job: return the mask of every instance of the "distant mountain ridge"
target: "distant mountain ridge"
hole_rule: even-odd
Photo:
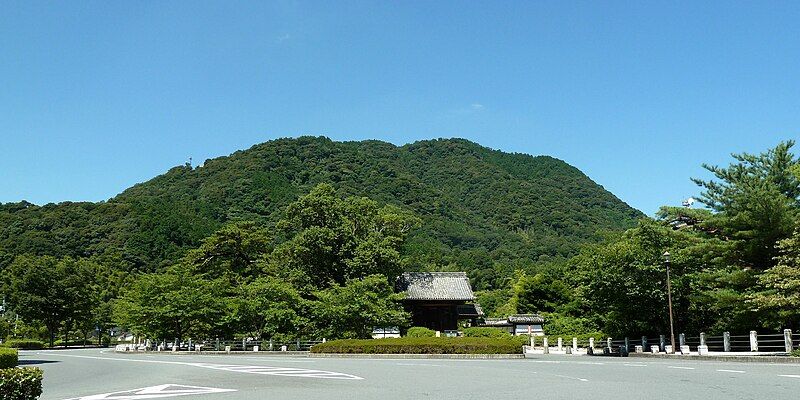
[[[477,289],[494,285],[517,269],[574,255],[581,244],[598,240],[597,231],[626,229],[644,214],[632,208],[569,164],[548,156],[536,156],[492,150],[463,139],[425,140],[401,146],[379,141],[336,142],[324,137],[302,137],[294,139],[276,139],[223,157],[207,160],[201,167],[179,166],[146,182],[139,183],[106,202],[63,203],[38,206],[23,202],[0,204],[0,266],[12,256],[24,253],[97,257],[127,269],[152,270],[168,264],[227,222],[249,219],[269,226],[277,221],[286,205],[318,183],[329,182],[343,195],[367,196],[381,203],[393,204],[414,212],[424,223],[410,238],[407,248],[410,258],[408,269],[455,269],[468,271]]]

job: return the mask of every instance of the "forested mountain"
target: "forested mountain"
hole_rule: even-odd
[[[560,260],[578,253],[581,244],[599,241],[599,231],[631,228],[642,214],[615,197],[574,167],[553,157],[503,153],[462,139],[430,140],[399,146],[379,141],[335,142],[321,136],[274,140],[224,157],[207,160],[202,166],[180,165],[157,177],[132,187],[104,203],[66,203],[38,206],[25,202],[0,204],[0,267],[19,254],[92,257],[114,267],[127,270],[152,271],[169,265],[226,223],[237,221],[253,221],[270,229],[283,214],[287,205],[319,183],[330,183],[342,195],[366,196],[382,204],[394,204],[420,217],[422,225],[411,234],[405,246],[409,259],[406,269],[467,269],[477,289],[498,287],[518,269],[528,270],[548,261]]]

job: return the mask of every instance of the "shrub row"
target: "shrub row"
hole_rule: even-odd
[[[10,368],[6,369],[0,369],[0,399],[7,400],[36,400],[42,393],[42,371],[37,368]]]
[[[12,348],[30,350],[36,350],[45,348],[47,346],[42,342],[37,340],[25,339],[12,339],[4,343],[4,346]]]
[[[18,362],[18,355],[17,350],[8,348],[0,348],[0,369],[7,368],[13,368],[17,366]]]
[[[435,331],[424,327],[412,327],[407,330],[406,337],[435,337]]]
[[[513,336],[508,332],[500,329],[489,327],[470,327],[468,328],[464,328],[462,331],[464,337],[478,337],[501,338],[510,338]]]
[[[510,338],[488,338],[476,337],[444,338],[428,337],[416,338],[405,337],[401,338],[371,339],[360,340],[354,339],[335,340],[316,345],[311,348],[311,353],[386,354],[517,354],[522,352],[522,341]]]

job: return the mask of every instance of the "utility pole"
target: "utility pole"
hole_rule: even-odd
[[[674,330],[673,313],[671,295],[670,268],[670,253],[666,250],[663,255],[665,263],[666,269],[667,280],[668,302],[670,329],[671,353],[674,354],[676,349],[675,348],[675,339]]]

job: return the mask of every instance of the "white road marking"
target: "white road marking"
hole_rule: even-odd
[[[800,378],[800,375],[777,375],[781,377],[796,378]]]
[[[625,363],[624,366],[633,367],[647,367],[647,365],[645,364],[635,364]]]
[[[396,363],[396,365],[401,366],[414,366],[433,367],[442,367],[442,365],[434,364],[414,363]]]
[[[320,370],[262,366],[234,365],[203,363],[184,362],[142,359],[111,357],[103,357],[61,354],[48,352],[47,355],[67,357],[102,360],[136,362],[165,364],[189,366],[210,369],[235,372],[266,375],[285,376],[326,379],[362,380],[364,378],[349,374]]]
[[[553,375],[555,376],[570,379],[576,380],[584,382],[588,382],[588,379],[581,378],[555,374]]]
[[[674,366],[667,366],[667,368],[676,369],[694,370],[696,368],[692,367]]]
[[[719,369],[718,368],[717,372],[722,372],[739,373],[745,373],[745,371],[737,370]]]
[[[122,391],[86,396],[66,400],[128,400],[151,399],[195,395],[231,392],[235,392],[235,389],[226,389],[205,387],[191,386],[172,384],[161,385]]]

